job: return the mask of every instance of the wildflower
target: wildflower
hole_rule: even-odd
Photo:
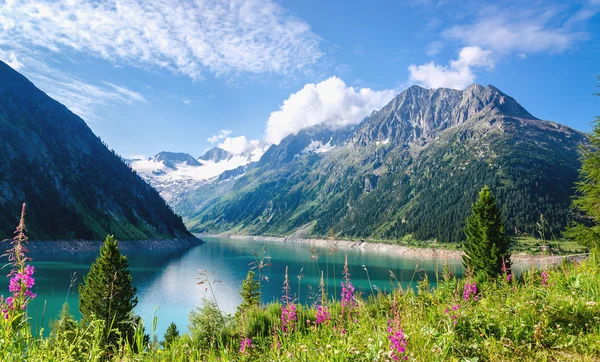
[[[315,324],[328,324],[328,323],[330,319],[330,313],[327,307],[325,306],[320,305],[317,307],[317,311]]]
[[[507,283],[511,283],[510,282],[512,278],[512,274],[507,274],[506,277]]]
[[[390,342],[390,347],[392,351],[391,356],[396,362],[401,358],[406,361],[408,358],[406,354],[406,346],[407,346],[404,334],[402,329],[393,325],[399,323],[394,323],[390,320],[388,320],[388,338]]]
[[[545,270],[541,272],[542,281],[542,285],[545,287],[549,286],[548,285],[548,275]]]
[[[281,311],[282,330],[286,333],[290,332],[294,329],[297,318],[296,307],[293,303],[285,306],[282,306]]]
[[[342,290],[341,294],[341,298],[342,316],[349,316],[355,311],[357,306],[357,302],[355,293],[355,289],[352,283],[350,278],[350,274],[348,268],[348,260],[346,255],[344,268],[343,271],[345,282],[343,280],[341,283]]]
[[[28,239],[25,234],[26,228],[24,219],[25,215],[26,205],[23,204],[21,215],[20,222],[16,230],[16,234],[11,243],[12,247],[7,253],[10,261],[13,267],[7,276],[10,278],[9,283],[9,291],[13,294],[4,300],[0,299],[0,303],[3,315],[6,320],[10,319],[11,314],[10,311],[15,310],[25,310],[28,303],[37,296],[31,290],[35,283],[33,276],[35,270],[33,266],[26,264],[31,259],[25,256],[27,250],[24,244]],[[27,318],[23,314],[21,318]]]
[[[477,291],[477,287],[475,282],[471,283],[466,283],[464,287],[463,296],[464,301],[469,301],[472,297],[476,302],[478,299],[477,295],[476,297]]]
[[[253,343],[252,345],[252,340],[249,338],[243,338],[240,343],[240,348],[239,352],[243,354],[244,353],[245,353],[247,349],[253,349],[254,347]]]

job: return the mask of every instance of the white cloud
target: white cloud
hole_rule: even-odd
[[[220,130],[218,133],[213,135],[206,140],[211,143],[215,143],[225,138],[231,134],[232,133],[234,133],[230,130],[227,130],[223,129],[225,130]]]
[[[184,98],[183,101],[183,103],[187,105],[191,104],[191,100],[186,98]]]
[[[0,59],[9,60],[14,57],[22,65],[19,70],[38,87],[56,100],[87,121],[98,120],[96,109],[100,106],[110,104],[132,104],[138,102],[147,102],[143,95],[125,87],[108,82],[101,82],[97,85],[87,83],[80,79],[48,65],[40,60],[44,57],[38,52],[20,47],[15,51],[7,52],[0,49]]]
[[[259,145],[260,141],[256,140],[249,140],[244,136],[239,136],[237,137],[226,137],[222,142],[218,144],[218,147],[223,149],[229,152],[234,155],[239,155],[246,151]]]
[[[452,60],[449,66],[444,66],[431,62],[418,66],[413,64],[408,67],[410,74],[410,82],[419,84],[429,88],[444,88],[463,89],[475,82],[476,76],[472,69],[482,67],[490,69],[494,67],[491,51],[482,49],[478,47],[463,47],[460,52],[457,60]]]
[[[394,90],[375,91],[369,88],[356,89],[348,86],[340,79],[335,76],[316,84],[307,84],[299,91],[290,95],[278,111],[272,112],[267,123],[265,138],[267,142],[277,144],[287,135],[296,133],[301,129],[321,124],[325,124],[335,127],[358,123],[374,110],[379,109],[389,102],[394,97]]]
[[[21,69],[24,65],[18,59],[16,55],[13,51],[9,52],[8,53],[1,50],[0,51],[0,60],[1,60],[7,64],[12,68],[17,71]]]
[[[438,55],[444,46],[444,44],[440,41],[432,41],[426,46],[425,53],[430,56]]]
[[[287,74],[301,70],[314,63],[322,55],[319,49],[320,38],[314,34],[306,23],[294,17],[271,0],[198,0],[194,1],[176,0],[109,0],[105,1],[83,0],[28,0],[16,1],[8,0],[0,4],[0,43],[15,47],[19,45],[49,49],[53,52],[74,51],[116,62],[143,67],[149,66],[163,68],[195,78],[201,77],[205,71],[220,75],[242,72]]]
[[[588,38],[588,33],[573,30],[566,24],[590,19],[590,12],[578,13],[577,17],[567,21],[563,26],[552,26],[555,12],[549,10],[537,12],[524,12],[520,15],[513,16],[515,12],[510,12],[511,16],[485,14],[473,24],[457,26],[452,27],[443,33],[446,37],[461,41],[464,45],[485,47],[499,53],[517,53],[562,52],[569,48],[576,42]]]

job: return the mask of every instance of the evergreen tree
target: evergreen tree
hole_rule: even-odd
[[[239,315],[249,308],[260,305],[261,292],[260,291],[260,285],[259,281],[254,279],[255,274],[251,269],[247,275],[246,279],[243,281],[240,293],[243,299],[242,303],[238,306],[237,310],[236,315]]]
[[[179,336],[179,332],[177,326],[172,322],[167,329],[164,335],[164,341],[161,342],[161,346],[165,349],[168,349],[171,344],[176,341],[176,340]]]
[[[126,256],[122,255],[118,248],[118,241],[112,236],[107,236],[100,250],[100,255],[92,265],[89,273],[84,277],[83,282],[79,287],[79,293],[80,297],[79,306],[83,321],[88,323],[94,320],[104,320],[104,329],[105,343],[115,346],[120,338],[131,340],[134,332],[132,310],[137,305],[136,288],[132,286],[131,276],[128,270],[128,264]]]
[[[577,183],[577,194],[573,199],[573,207],[585,214],[583,223],[576,223],[567,229],[564,234],[568,238],[576,241],[580,244],[589,248],[596,254],[600,248],[600,209],[598,206],[600,203],[600,117],[596,117],[593,131],[589,136],[589,145],[583,147],[582,164],[580,171],[580,182]]]
[[[478,201],[473,204],[471,214],[467,219],[464,231],[466,236],[466,240],[463,244],[464,248],[463,263],[466,268],[475,274],[484,273],[488,276],[493,277],[501,273],[504,265],[509,270],[511,265],[508,239],[505,234],[500,211],[497,205],[494,197],[486,185],[480,192]]]

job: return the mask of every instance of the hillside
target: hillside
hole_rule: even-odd
[[[182,210],[189,227],[196,232],[223,232],[258,234],[327,236],[332,231],[337,237],[352,238],[397,239],[407,237],[422,240],[459,241],[463,239],[462,226],[478,191],[484,185],[489,185],[500,201],[508,233],[535,234],[540,217],[544,215],[544,233],[557,235],[568,222],[568,211],[579,166],[579,145],[586,142],[586,136],[580,132],[552,122],[539,120],[529,113],[514,99],[492,86],[472,85],[463,91],[447,89],[426,89],[414,86],[405,90],[379,111],[375,112],[352,130],[333,130],[337,144],[319,153],[302,151],[308,148],[295,147],[292,157],[288,151],[311,129],[290,136],[268,150],[255,167],[217,194],[211,193],[200,210],[188,214]]]
[[[127,240],[164,239],[179,237],[191,237],[180,218],[175,214],[155,190],[148,185],[94,134],[82,119],[35,87],[31,82],[4,63],[0,61],[0,143],[2,147],[0,154],[0,238],[9,237],[18,221],[21,202],[28,203],[28,229],[31,239],[80,239],[101,240],[108,234],[114,234],[118,239]]]

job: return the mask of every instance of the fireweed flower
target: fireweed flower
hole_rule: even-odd
[[[387,330],[388,334],[388,339],[390,342],[391,356],[393,360],[397,361],[401,359],[406,360],[408,359],[406,349],[407,345],[405,337],[403,330],[400,325],[400,317],[396,303],[395,299],[392,304],[392,312],[394,317],[392,321],[388,319],[388,326]]]
[[[355,289],[352,283],[350,278],[350,274],[348,268],[348,260],[346,255],[344,268],[343,272],[345,283],[343,280],[341,283],[342,292],[341,293],[341,300],[342,316],[350,316],[356,311],[357,303],[355,292]]]
[[[464,301],[468,301],[472,299],[476,301],[478,300],[477,293],[477,287],[475,282],[471,283],[466,283],[464,287],[463,296]]]
[[[461,307],[460,304],[452,305],[450,309],[448,308],[445,309],[445,314],[449,314],[450,315],[453,322],[453,324],[457,324],[458,320],[457,322],[458,317],[457,312],[460,308]],[[452,313],[449,312],[452,311]]]
[[[541,272],[542,281],[542,285],[545,287],[549,286],[548,285],[548,275],[545,270]]]
[[[293,303],[285,306],[282,306],[281,310],[281,314],[282,330],[286,333],[290,332],[294,329],[297,318],[296,307]]]
[[[327,307],[325,306],[319,305],[317,308],[316,320],[315,322],[317,325],[322,324],[328,324],[330,319],[330,313]]]
[[[11,316],[11,311],[18,310],[25,310],[28,303],[37,296],[31,290],[35,283],[33,276],[35,270],[33,266],[26,264],[30,259],[25,254],[27,251],[24,244],[28,239],[25,234],[26,228],[24,219],[25,215],[26,205],[23,204],[20,221],[15,233],[16,234],[11,243],[12,247],[7,253],[9,261],[13,267],[7,276],[9,278],[9,292],[13,294],[4,300],[0,300],[0,304],[4,319],[9,320]]]
[[[254,347],[253,343],[252,345],[252,340],[249,338],[243,338],[240,343],[240,348],[239,352],[243,354],[244,353],[245,353],[247,349],[253,349]]]

